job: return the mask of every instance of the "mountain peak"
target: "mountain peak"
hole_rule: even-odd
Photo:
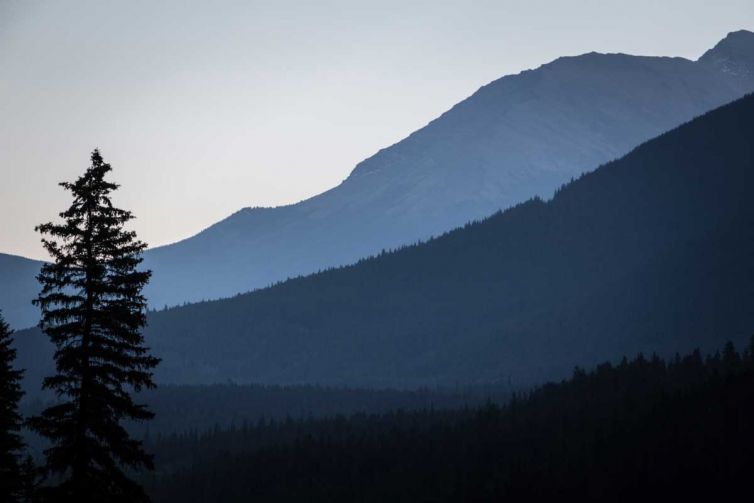
[[[754,76],[754,33],[747,30],[740,30],[731,32],[711,49],[707,51],[699,58],[699,62],[716,68],[723,72],[744,77]]]

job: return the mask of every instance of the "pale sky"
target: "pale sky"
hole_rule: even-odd
[[[696,58],[732,30],[754,29],[754,0],[663,0],[517,1],[267,1],[68,1],[0,0],[0,251],[45,259],[34,225],[54,218],[70,201],[56,182],[75,179],[86,168],[90,151],[96,146],[114,167],[113,180],[122,184],[115,201],[138,216],[133,228],[153,247],[188,237],[244,206],[279,206],[299,201],[339,184],[359,161],[406,136],[485,84],[503,75],[538,66],[560,56],[595,51]]]

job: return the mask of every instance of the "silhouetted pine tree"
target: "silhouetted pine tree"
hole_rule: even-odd
[[[17,410],[17,405],[22,393],[19,382],[23,374],[21,370],[15,370],[13,366],[17,351],[11,347],[12,337],[12,332],[0,313],[0,501],[14,501],[20,497],[20,478],[19,458],[23,445],[19,432],[21,420]]]
[[[97,149],[91,155],[91,167],[73,183],[60,183],[74,197],[71,207],[60,214],[63,224],[47,223],[36,228],[44,237],[43,244],[54,260],[44,265],[38,278],[43,288],[35,302],[42,310],[41,327],[56,346],[56,375],[44,379],[44,388],[53,390],[65,401],[46,410],[28,422],[37,432],[51,440],[52,445],[46,452],[45,472],[57,475],[60,485],[51,489],[56,500],[85,501],[148,501],[142,488],[124,473],[124,469],[153,468],[152,457],[144,451],[141,443],[131,438],[121,424],[122,419],[148,420],[154,416],[145,406],[134,402],[130,393],[153,385],[152,370],[160,360],[149,355],[140,331],[145,323],[146,302],[141,292],[152,272],[136,270],[146,244],[137,240],[134,232],[124,230],[124,224],[133,218],[130,212],[113,207],[109,194],[119,186],[104,180],[111,167],[103,160]]]

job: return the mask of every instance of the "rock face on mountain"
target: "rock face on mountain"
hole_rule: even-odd
[[[430,237],[538,195],[546,198],[568,180],[622,155],[640,143],[754,89],[754,33],[743,31],[730,34],[696,62],[684,59],[591,53],[575,57],[563,57],[535,69],[494,81],[402,141],[361,162],[344,182],[331,190],[303,202],[280,208],[246,208],[191,238],[172,245],[151,250],[145,263],[156,272],[147,293],[154,306],[222,297],[258,288],[287,278],[351,262],[368,255]]]
[[[698,60],[592,53],[561,58],[536,69],[501,78],[487,85],[415,133],[358,164],[349,177],[338,186],[311,199],[279,208],[245,208],[191,238],[146,252],[145,265],[155,272],[146,292],[153,307],[228,296],[259,288],[285,279],[352,262],[378,252],[428,238],[538,195],[546,198],[567,181],[625,153],[642,142],[754,89],[754,32],[733,32]],[[16,317],[12,306],[4,307],[9,319],[22,319],[16,326],[29,326],[37,321],[26,314]],[[36,287],[32,274],[28,282]]]
[[[748,85],[754,75],[754,37],[752,33],[748,31],[742,30],[730,34],[713,48],[708,51],[699,59],[699,63],[727,74],[732,77],[740,79],[744,86]]]

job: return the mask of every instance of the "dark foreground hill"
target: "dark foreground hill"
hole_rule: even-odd
[[[721,345],[723,336],[739,341],[754,330],[754,96],[749,95],[642,145],[622,159],[610,163],[561,189],[549,203],[536,199],[423,244],[227,300],[201,303],[150,314],[146,338],[163,361],[156,374],[160,382],[197,383],[217,382],[306,383],[403,386],[511,381],[517,385],[565,375],[574,364],[586,365],[618,355],[644,351],[665,354],[700,347],[705,350]],[[21,365],[30,369],[46,359],[37,333],[19,333]]]
[[[148,446],[156,454],[157,476],[144,481],[157,502],[266,501],[352,502],[627,501],[728,501],[749,493],[754,455],[754,346],[739,355],[731,344],[724,351],[704,360],[699,352],[665,362],[657,358],[640,357],[614,365],[604,363],[591,372],[576,370],[569,381],[544,386],[501,407],[494,405],[472,410],[425,410],[302,421],[264,422],[224,431],[162,437]]]

